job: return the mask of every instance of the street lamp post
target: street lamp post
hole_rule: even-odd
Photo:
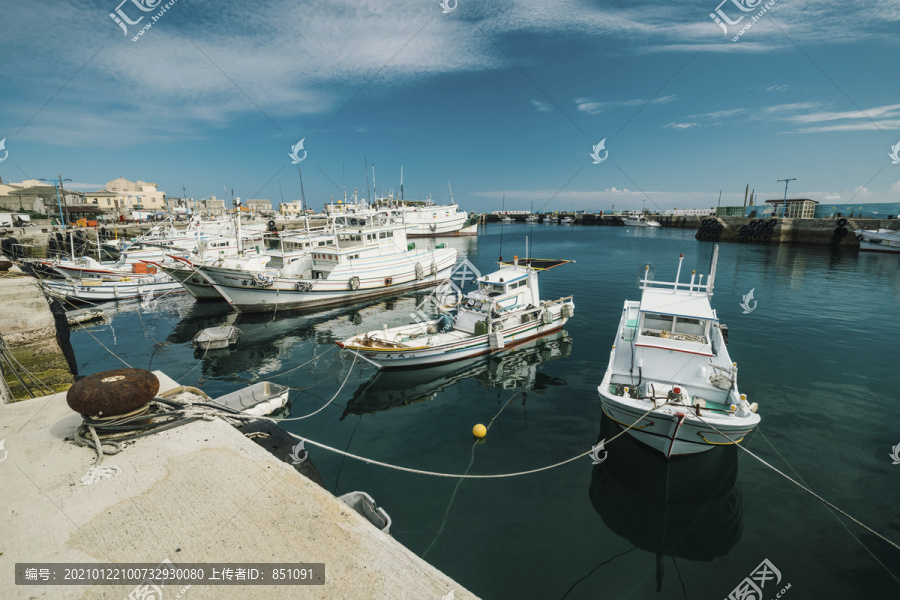
[[[786,201],[788,185],[789,181],[797,180],[794,178],[790,178],[788,179],[776,180],[779,182],[785,182],[784,206],[783,211],[782,218],[785,218],[787,210],[787,203]]]
[[[64,217],[63,212],[61,205],[59,190],[62,186],[62,182],[65,181],[71,182],[71,179],[62,179],[61,175],[56,179],[38,179],[41,181],[52,181],[56,190],[56,193],[61,220],[63,227],[67,226],[66,225],[66,221]],[[57,181],[59,184],[57,187]]]

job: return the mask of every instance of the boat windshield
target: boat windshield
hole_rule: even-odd
[[[676,340],[700,343],[706,343],[706,335],[708,320],[652,313],[644,313],[642,334],[657,337],[670,337]]]
[[[482,292],[486,294],[491,295],[503,294],[505,291],[504,284],[494,284],[486,282],[482,282],[480,288]]]

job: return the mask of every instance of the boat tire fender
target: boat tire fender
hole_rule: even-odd
[[[355,277],[350,278],[349,283],[350,288],[354,291],[358,290],[360,285],[360,281],[359,277],[353,276]]]

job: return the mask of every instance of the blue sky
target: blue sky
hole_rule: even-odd
[[[714,206],[722,189],[724,205],[742,203],[746,183],[764,200],[784,194],[780,179],[794,176],[789,195],[827,203],[900,201],[900,168],[888,155],[900,139],[900,1],[777,0],[736,42],[730,40],[767,4],[760,0],[665,2],[514,1],[472,2],[461,0],[446,14],[439,2],[260,1],[178,0],[135,42],[130,39],[167,3],[156,0],[20,3],[4,0],[0,33],[3,68],[0,90],[0,134],[10,155],[0,164],[3,181],[61,175],[90,190],[120,176],[155,182],[171,196],[223,196],[224,186],[242,198],[296,199],[299,195],[298,173],[287,153],[303,137],[308,157],[301,163],[307,200],[316,208],[346,187],[366,195],[365,159],[374,164],[379,189],[398,189],[401,164],[408,198],[448,199],[447,181],[463,209],[498,210],[505,193],[507,209],[598,210],[639,208],[693,208]],[[709,15],[718,8],[732,20],[744,17],[725,34]],[[144,19],[125,32],[108,16],[118,8],[131,20]],[[596,165],[588,153],[603,138],[609,155]]]

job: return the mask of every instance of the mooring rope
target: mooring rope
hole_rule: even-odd
[[[269,419],[277,423],[287,421],[293,421],[305,419],[311,417],[320,412],[334,401],[338,396],[347,382],[355,364],[357,359],[357,354],[354,352],[354,357],[346,376],[335,394],[329,401],[312,413],[298,417],[293,417],[281,419]]]
[[[900,545],[892,541],[824,498],[766,461],[747,448],[739,444],[700,416],[697,415],[699,419],[742,450],[747,453],[758,461],[786,479],[824,504],[850,520],[867,531],[898,550],[900,550]]]
[[[370,464],[404,472],[446,478],[487,479],[506,478],[532,474],[556,468],[592,454],[594,451],[594,447],[587,451],[555,464],[525,471],[510,473],[477,475],[463,474],[454,474],[423,470],[386,463],[347,452],[309,439],[292,432],[287,432],[294,438],[332,452]],[[625,427],[609,440],[603,442],[604,446],[612,442],[632,428],[647,415],[668,403],[651,408],[630,425]]]

